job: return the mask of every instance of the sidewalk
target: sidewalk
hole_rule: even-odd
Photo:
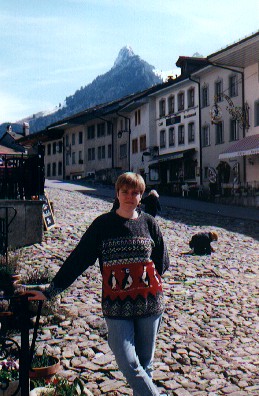
[[[165,196],[160,196],[160,201],[162,208],[170,207],[213,214],[217,215],[250,220],[255,221],[259,221],[259,210],[255,208],[250,208],[246,207],[225,205],[221,204],[202,201],[179,197]],[[112,199],[115,197],[114,187],[97,184],[92,184],[81,181],[69,181],[65,182],[57,180],[45,180],[45,187],[63,189],[69,191],[76,191],[88,194],[105,197]]]

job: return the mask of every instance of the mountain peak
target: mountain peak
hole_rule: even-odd
[[[130,58],[134,57],[135,55],[132,49],[128,44],[127,46],[125,46],[120,50],[118,55],[114,63],[114,67],[115,67],[121,64],[126,63],[129,59]]]

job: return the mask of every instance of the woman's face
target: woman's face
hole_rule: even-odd
[[[120,203],[120,208],[126,210],[126,211],[133,210],[139,205],[142,196],[139,190],[134,188],[131,188],[127,186],[123,186],[119,191],[117,195],[118,199]]]

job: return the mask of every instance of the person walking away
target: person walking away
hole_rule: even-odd
[[[108,327],[108,343],[114,355],[119,368],[126,378],[133,391],[134,396],[158,396],[159,392],[152,379],[152,366],[155,350],[155,344],[164,309],[163,289],[161,276],[169,267],[169,256],[160,229],[154,218],[137,209],[145,188],[145,182],[141,175],[132,172],[128,172],[119,176],[116,183],[116,192],[119,202],[119,208],[101,215],[95,219],[86,231],[77,246],[68,257],[53,279],[48,289],[44,292],[34,291],[33,296],[30,300],[49,299],[63,291],[68,287],[89,267],[93,265],[98,258],[102,279],[102,311]]]
[[[148,196],[142,199],[140,203],[144,204],[144,211],[154,217],[156,217],[157,214],[160,210],[161,212],[161,206],[159,200],[159,195],[156,190],[151,190],[148,195]]]

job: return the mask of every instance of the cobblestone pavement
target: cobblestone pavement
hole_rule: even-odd
[[[259,395],[259,356],[258,277],[259,239],[258,222],[236,219],[180,209],[163,207],[163,216],[157,218],[168,246],[171,264],[170,270],[164,275],[164,287],[167,303],[164,319],[159,335],[154,367],[154,379],[160,391],[175,396],[246,396]],[[100,301],[101,295],[101,279],[97,264],[79,278],[60,299],[61,322],[56,324],[43,316],[37,343],[39,348],[43,348],[60,355],[63,367],[61,374],[72,379],[79,375],[85,383],[90,395],[133,395],[117,367],[106,341],[106,327],[102,317]],[[96,216],[111,209],[113,200],[84,195],[78,192],[47,188],[50,200],[53,201],[56,226],[44,233],[44,242],[22,249],[24,271],[29,266],[51,267],[54,274],[79,240],[86,228]],[[219,235],[219,242],[213,242],[216,252],[209,256],[195,256],[181,255],[181,252],[188,250],[188,241],[193,234],[201,230],[216,231]]]

